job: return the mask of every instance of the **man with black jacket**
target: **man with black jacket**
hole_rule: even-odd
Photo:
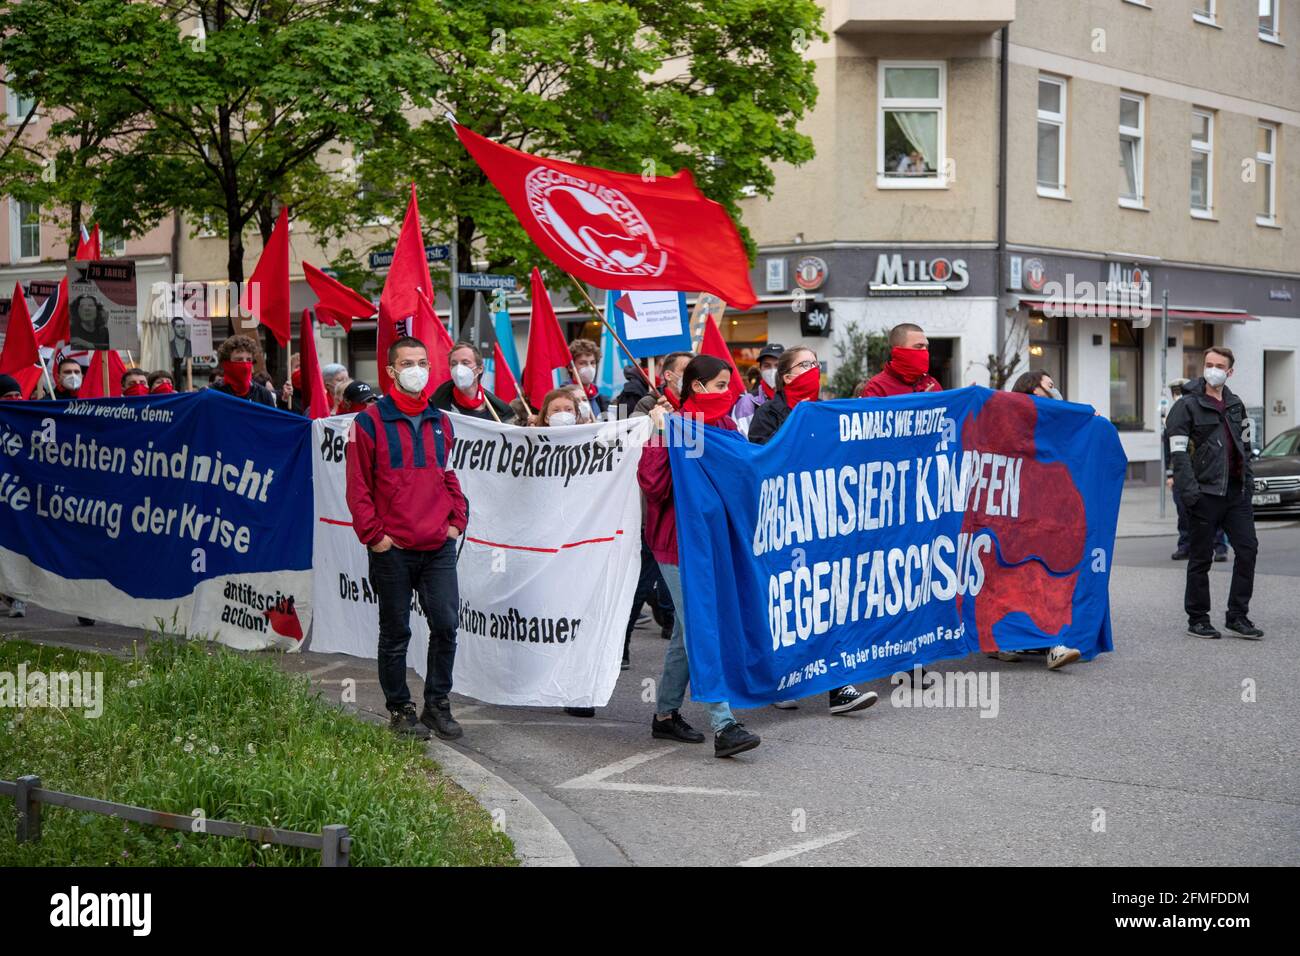
[[[1208,572],[1212,563],[1216,529],[1222,524],[1234,548],[1234,563],[1226,616],[1226,628],[1236,636],[1259,641],[1264,633],[1247,618],[1258,547],[1251,502],[1253,476],[1249,450],[1242,437],[1245,414],[1244,403],[1224,385],[1233,372],[1234,357],[1230,349],[1216,345],[1205,351],[1203,378],[1191,380],[1183,386],[1183,396],[1170,410],[1166,423],[1174,480],[1174,493],[1180,497],[1188,518],[1190,543],[1184,606],[1189,618],[1188,633],[1194,637],[1217,639],[1223,635],[1211,625]]]

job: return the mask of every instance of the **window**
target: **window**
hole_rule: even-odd
[[[1039,194],[1060,197],[1065,196],[1065,162],[1066,80],[1040,76],[1038,82],[1037,135],[1037,185]]]
[[[1065,354],[1066,319],[1062,317],[1050,317],[1034,315],[1030,317],[1028,327],[1029,369],[1041,369],[1047,372],[1063,395],[1067,393],[1065,378],[1066,371]]]
[[[1120,205],[1140,208],[1144,206],[1143,185],[1143,142],[1144,98],[1121,93],[1119,107],[1119,135],[1121,176]]]
[[[125,255],[125,239],[101,233],[101,256],[108,258],[120,257]]]
[[[1279,38],[1278,31],[1278,0],[1258,0],[1258,29],[1260,38],[1268,41],[1277,42]]]
[[[1213,114],[1195,109],[1192,114],[1190,200],[1191,211],[1194,216],[1206,218],[1211,217],[1212,207],[1213,135]]]
[[[877,179],[878,186],[890,188],[931,188],[944,187],[946,64],[906,61],[882,62],[879,69],[879,97]]]
[[[6,76],[6,94],[5,109],[7,125],[16,126],[21,124],[29,112],[33,109],[35,102],[34,98],[18,95],[9,84],[10,78]]]
[[[1200,8],[1193,11],[1193,19],[1200,23],[1204,23],[1208,25],[1216,25],[1216,0],[1200,0]]]
[[[1204,351],[1214,345],[1213,329],[1210,323],[1198,320],[1184,322],[1182,330],[1183,365],[1183,377],[1189,379],[1202,377]]]
[[[1276,144],[1278,128],[1273,124],[1260,123],[1257,128],[1256,176],[1258,198],[1256,222],[1262,225],[1276,225]]]
[[[11,221],[11,258],[14,262],[31,259],[40,259],[40,208],[38,204],[10,199]]]
[[[1142,330],[1134,330],[1131,322],[1124,320],[1111,320],[1110,367],[1110,420],[1120,429],[1140,429],[1143,423],[1141,393]]]

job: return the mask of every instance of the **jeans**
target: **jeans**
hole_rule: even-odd
[[[1185,595],[1185,609],[1190,623],[1209,623],[1211,606],[1208,573],[1212,563],[1216,532],[1221,526],[1227,533],[1235,550],[1226,617],[1230,620],[1248,615],[1258,548],[1250,496],[1240,479],[1234,478],[1229,481],[1225,497],[1202,493],[1194,505],[1187,508],[1190,543]]]
[[[665,563],[658,565],[677,612],[674,620],[672,636],[666,654],[657,697],[657,714],[667,714],[681,707],[690,678],[688,658],[685,644],[684,607],[679,566]],[[715,734],[736,722],[728,703],[700,702],[707,712]]]
[[[451,690],[458,623],[458,589],[456,571],[456,539],[449,539],[440,549],[432,551],[405,550],[394,546],[382,553],[369,551],[369,577],[378,601],[379,616],[378,663],[379,682],[389,711],[394,712],[411,703],[411,695],[406,681],[407,651],[411,634],[409,624],[413,591],[417,595],[430,629],[423,703],[430,710],[444,705]]]
[[[1190,540],[1189,526],[1186,509],[1179,494],[1175,490],[1172,495],[1174,501],[1178,519],[1177,525],[1178,531],[1177,551],[1188,552]],[[1216,534],[1214,550],[1218,554],[1226,554],[1229,542],[1223,528],[1219,527]]]

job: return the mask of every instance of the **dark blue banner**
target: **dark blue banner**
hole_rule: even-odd
[[[1114,426],[1086,406],[973,387],[889,398],[800,403],[768,446],[750,445],[740,436],[670,416],[669,436],[693,698],[749,707],[807,695],[980,651],[1039,648],[1063,644],[1079,650],[1084,661],[1111,648],[1108,584],[1126,461]]]

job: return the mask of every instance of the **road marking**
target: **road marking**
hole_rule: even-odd
[[[676,751],[678,748],[668,747],[642,752],[557,785],[558,789],[597,790],[625,792],[688,794],[699,794],[725,796],[757,796],[755,791],[703,787],[629,783],[606,780],[606,778],[624,773],[646,762]]]
[[[327,673],[343,667],[352,665],[356,663],[355,661],[336,661],[302,673],[311,678],[315,678]]]
[[[761,856],[742,861],[737,865],[743,867],[759,867],[784,860],[800,854],[813,851],[857,835],[859,830],[835,832],[827,836],[805,842]]]

